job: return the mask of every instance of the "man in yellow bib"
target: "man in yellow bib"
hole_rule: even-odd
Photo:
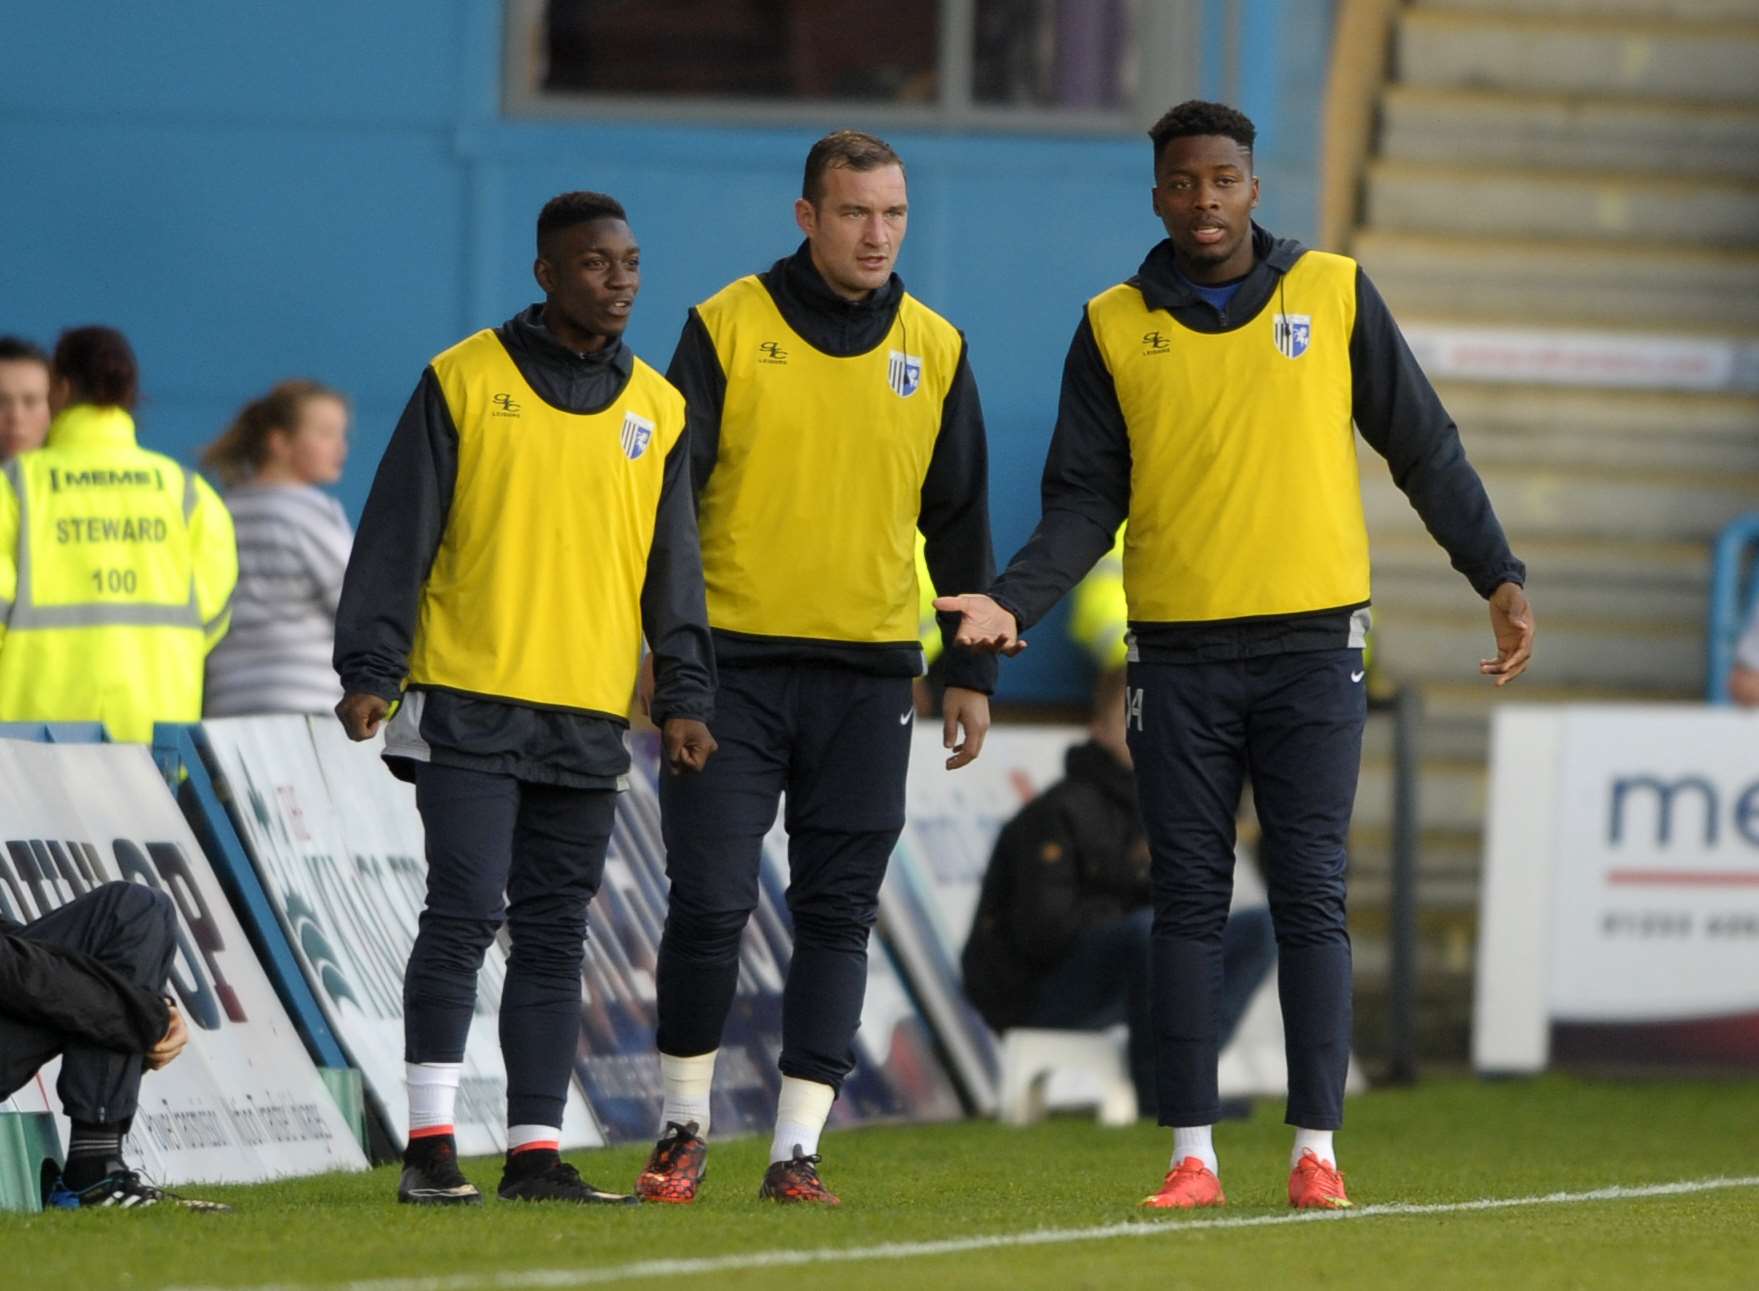
[[[482,956],[504,918],[512,941],[499,1018],[508,1089],[508,1152],[498,1196],[506,1200],[617,1203],[634,1199],[594,1188],[558,1158],[559,1135],[579,1030],[580,975],[588,905],[602,878],[617,792],[630,765],[623,739],[644,633],[658,661],[654,712],[670,773],[699,771],[709,755],[713,678],[681,395],[621,342],[640,283],[639,251],[620,205],[602,194],[574,191],[551,200],[538,217],[535,274],[546,300],[445,350],[426,369],[381,461],[347,571],[337,622],[335,661],[346,695],[336,710],[351,738],[368,739],[391,713],[384,754],[395,772],[413,781],[426,832],[428,895],[404,983],[410,1132],[398,1200],[419,1205],[477,1204],[482,1197],[458,1169],[452,1116]]]
[[[1058,419],[1043,478],[1043,520],[988,594],[941,598],[936,608],[965,614],[958,640],[1010,653],[1024,646],[1019,637],[1104,555],[1125,518],[1124,579],[1128,610],[1128,734],[1151,853],[1153,977],[1159,1122],[1174,1129],[1173,1161],[1161,1189],[1143,1204],[1176,1208],[1223,1204],[1211,1129],[1217,1115],[1217,1002],[1233,866],[1236,807],[1249,774],[1262,830],[1261,856],[1277,937],[1289,1077],[1290,1203],[1301,1208],[1349,1205],[1331,1139],[1340,1122],[1350,1044],[1351,956],[1345,917],[1345,851],[1366,711],[1362,648],[1368,627],[1369,563],[1352,421],[1376,450],[1454,565],[1487,600],[1498,656],[1479,665],[1500,686],[1526,669],[1534,634],[1524,577],[1455,429],[1374,288],[1353,261],[1273,238],[1254,224],[1253,123],[1226,105],[1192,101],[1173,107],[1151,130],[1155,164],[1154,208],[1168,232],[1132,278],[1089,301],[1067,357]]]
[[[688,400],[706,587],[718,665],[716,727],[722,750],[704,776],[664,781],[660,798],[671,888],[657,971],[658,1039],[665,1093],[660,1139],[636,1187],[647,1200],[692,1202],[703,1170],[715,1057],[738,977],[740,937],[758,896],[761,847],[785,790],[794,950],[783,997],[782,1089],[763,1196],[782,1202],[837,1203],[817,1174],[819,1135],[852,1060],[867,975],[866,949],[887,862],[904,820],[904,793],[914,714],[912,679],[923,672],[913,539],[920,528],[933,581],[944,587],[986,585],[994,566],[987,519],[985,435],[978,396],[959,330],[907,293],[892,269],[908,225],[908,195],[902,161],[881,139],[839,130],[810,149],[795,214],[806,243],[764,272],[739,279],[691,310],[669,372]],[[987,728],[994,659],[953,648],[944,667],[943,740],[951,770],[977,757]],[[940,627],[950,638],[958,618],[944,615]]]

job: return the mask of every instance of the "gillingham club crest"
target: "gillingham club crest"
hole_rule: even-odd
[[[646,450],[651,440],[655,427],[653,422],[640,417],[633,413],[626,413],[621,433],[620,442],[625,456],[631,460],[639,459]]]
[[[918,389],[921,380],[923,360],[921,356],[909,355],[897,350],[890,350],[887,380],[890,387],[899,397],[909,397]]]
[[[1307,315],[1278,313],[1273,315],[1273,338],[1277,350],[1287,358],[1297,359],[1305,353],[1310,343],[1311,335],[1311,316]]]

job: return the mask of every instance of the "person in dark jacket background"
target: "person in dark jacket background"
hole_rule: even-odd
[[[1098,1029],[1123,1021],[1129,1028],[1129,1062],[1141,1115],[1152,1115],[1155,1107],[1154,1041],[1149,997],[1152,908],[1149,852],[1140,817],[1126,733],[1125,674],[1119,669],[1101,675],[1089,740],[1067,751],[1065,777],[1039,794],[1002,829],[993,852],[961,963],[966,993],[992,1028]],[[1224,966],[1218,1032],[1224,1048],[1276,956],[1269,911],[1262,905],[1238,910],[1228,919],[1223,940]]]
[[[0,1100],[7,1098],[56,1055],[63,1059],[56,1092],[71,1125],[66,1164],[45,1200],[58,1208],[137,1208],[163,1203],[201,1210],[227,1210],[223,1205],[179,1197],[147,1183],[123,1161],[122,1144],[137,1108],[143,1072],[161,1070],[181,1053],[189,1037],[181,1012],[164,992],[176,949],[174,905],[167,894],[136,884],[112,881],[28,923],[17,922],[0,909]]]

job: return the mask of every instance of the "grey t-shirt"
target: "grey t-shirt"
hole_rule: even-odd
[[[239,566],[230,631],[207,657],[203,715],[213,717],[274,713],[321,713],[329,711],[343,694],[332,664],[336,609],[354,535],[338,502],[315,487],[294,484],[240,485],[222,495],[236,526]]]

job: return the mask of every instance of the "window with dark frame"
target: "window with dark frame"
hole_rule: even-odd
[[[1195,85],[1203,0],[839,0],[503,0],[507,16],[506,103],[511,114],[562,118],[580,114],[657,119],[782,123],[820,117],[829,105],[859,106],[872,125],[1110,133],[1139,131]]]
[[[549,0],[545,21],[547,59],[542,88],[566,93],[659,95],[707,98],[933,103],[938,97],[937,68],[939,0],[890,0],[882,6],[867,0]]]
[[[665,99],[685,114],[747,105],[765,119],[799,105],[841,102],[948,119],[1000,114],[1083,114],[1092,125],[1127,127],[1143,75],[1143,0],[890,0],[883,5],[867,0],[510,0],[510,94],[525,107],[591,102],[605,106]]]

